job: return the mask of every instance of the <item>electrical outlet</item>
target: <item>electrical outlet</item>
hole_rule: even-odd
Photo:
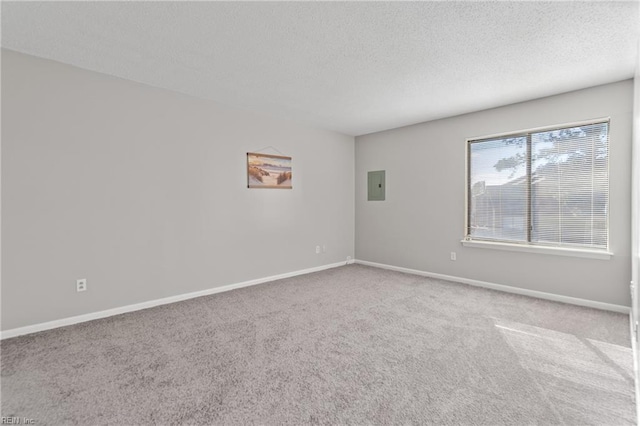
[[[456,261],[457,259],[456,252],[451,252],[450,255],[450,260],[452,261]]]
[[[322,248],[318,245],[317,247],[316,245],[316,251],[315,249],[316,254],[319,254],[321,249]]]
[[[328,246],[324,245],[322,247],[322,252],[325,253],[326,253],[327,249],[327,247]]]
[[[347,256],[347,263],[351,263],[352,259],[351,256]]]
[[[86,291],[87,289],[87,279],[78,279],[76,282],[76,286],[77,292]]]

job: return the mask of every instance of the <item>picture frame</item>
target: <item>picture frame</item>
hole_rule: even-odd
[[[247,188],[254,188],[285,189],[292,189],[292,168],[291,166],[292,158],[287,156],[247,152]]]

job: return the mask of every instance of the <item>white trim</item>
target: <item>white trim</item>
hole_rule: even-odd
[[[636,425],[640,420],[640,378],[638,368],[638,356],[637,351],[638,347],[638,343],[636,340],[636,335],[633,324],[634,322],[633,317],[633,313],[631,312],[629,313],[630,319],[630,329],[632,348],[633,364],[635,392],[636,412]]]
[[[490,241],[470,240],[462,240],[461,243],[466,247],[485,248],[509,251],[515,251],[565,256],[576,257],[605,260],[610,260],[613,253],[607,251],[603,251],[584,249],[563,247],[517,244]]]
[[[631,311],[629,307],[584,299],[527,289],[520,288],[499,284],[465,278],[400,267],[361,260],[356,259],[355,263],[369,266],[401,272],[444,280],[457,282],[480,287],[543,299],[571,304],[627,314]]]
[[[0,340],[52,329],[126,313],[177,302],[204,296],[269,282],[277,280],[311,273],[342,266],[350,262],[339,262],[282,274],[216,287],[208,289],[144,302],[106,310],[85,314],[37,324],[12,329],[0,332]]]

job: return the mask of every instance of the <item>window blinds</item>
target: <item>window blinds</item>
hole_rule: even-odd
[[[472,239],[541,245],[586,247],[605,250],[608,245],[608,210],[609,188],[608,166],[609,146],[609,122],[598,122],[589,124],[514,135],[507,137],[469,141],[468,151],[468,203],[467,238]]]

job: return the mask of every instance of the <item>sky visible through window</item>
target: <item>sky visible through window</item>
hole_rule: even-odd
[[[514,170],[508,169],[498,171],[495,166],[500,159],[526,154],[526,147],[524,143],[519,146],[515,144],[508,145],[504,139],[496,139],[496,140],[471,144],[471,186],[479,182],[483,182],[487,185],[501,185],[510,181],[524,176],[526,172],[526,168],[524,164],[518,167]]]

